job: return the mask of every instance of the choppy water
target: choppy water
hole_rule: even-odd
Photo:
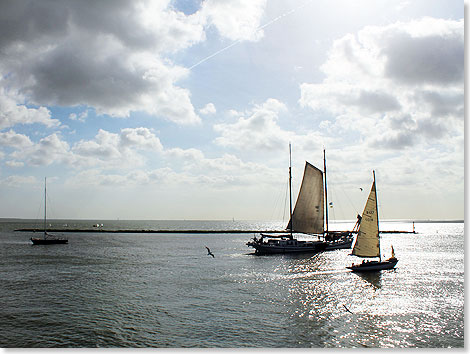
[[[354,274],[345,269],[353,260],[348,249],[326,252],[315,256],[305,255],[253,256],[245,244],[252,234],[134,234],[70,233],[68,245],[32,246],[29,241],[31,234],[11,231],[16,228],[33,226],[25,221],[0,222],[0,347],[429,347],[464,347],[464,223],[430,223],[416,224],[417,234],[385,234],[381,241],[387,257],[392,242],[399,261],[396,269],[366,276]],[[104,223],[107,227],[147,229],[168,227],[173,229],[276,228],[283,225],[240,222],[122,222]],[[411,224],[381,223],[382,229],[412,230]],[[89,227],[91,222],[60,221],[71,226]],[[210,247],[216,258],[207,256],[205,246]]]

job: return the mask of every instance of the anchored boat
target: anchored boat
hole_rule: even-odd
[[[31,242],[35,245],[39,245],[60,244],[67,244],[69,239],[59,238],[53,235],[47,233],[47,180],[45,177],[44,198],[44,234],[42,238],[37,238],[31,237]]]

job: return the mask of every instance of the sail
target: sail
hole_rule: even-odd
[[[293,229],[292,231],[304,233],[323,233],[324,227],[324,205],[323,182],[323,172],[306,161],[306,163],[303,178],[298,197],[292,214],[292,218],[289,222],[287,229],[291,229],[291,223],[293,219]]]
[[[355,244],[352,253],[354,255],[362,257],[380,257],[380,248],[378,224],[376,193],[375,181],[374,181],[362,215],[362,218]]]

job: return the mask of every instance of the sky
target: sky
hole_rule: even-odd
[[[0,139],[0,217],[38,218],[41,214],[45,176],[48,190],[48,213],[51,218],[102,219],[190,219],[285,220],[286,210],[290,142],[292,146],[293,197],[295,202],[306,161],[322,169],[325,148],[331,220],[352,220],[363,210],[375,169],[380,218],[385,219],[464,219],[464,2],[452,0],[237,0],[141,0],[137,1],[5,0],[0,3]]]

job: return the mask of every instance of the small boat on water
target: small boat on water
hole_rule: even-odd
[[[317,253],[323,251],[344,248],[351,248],[353,237],[351,232],[347,231],[328,231],[328,210],[325,201],[327,201],[325,150],[324,153],[324,172],[307,162],[305,164],[304,174],[295,207],[292,211],[292,185],[291,162],[291,146],[289,143],[289,198],[290,220],[287,226],[288,233],[284,234],[267,234],[261,233],[259,238],[253,237],[246,245],[254,248],[256,254],[301,253]],[[298,238],[301,234],[309,236],[316,235],[318,240],[299,240]],[[326,230],[324,225],[326,218]],[[325,240],[320,240],[321,236]]]
[[[373,173],[374,178],[370,193],[363,212],[361,222],[353,249],[352,254],[353,255],[364,258],[374,258],[378,256],[379,260],[367,261],[363,260],[362,263],[356,264],[346,267],[354,272],[363,272],[385,270],[394,268],[398,261],[398,260],[395,256],[393,246],[392,247],[392,253],[389,259],[382,261],[381,257],[380,246],[379,222],[376,190],[375,175],[375,170]]]
[[[69,239],[59,238],[53,235],[47,233],[47,181],[45,177],[44,198],[44,234],[42,238],[37,238],[31,237],[31,242],[35,245],[39,245],[60,244],[67,244]]]

